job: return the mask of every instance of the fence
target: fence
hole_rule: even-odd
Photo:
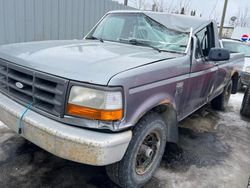
[[[105,13],[111,10],[124,9],[129,9],[131,8],[110,0],[0,0],[0,44],[5,44],[9,43],[31,41],[46,40],[69,39],[81,39],[95,24]]]

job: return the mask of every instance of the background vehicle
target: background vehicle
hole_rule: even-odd
[[[249,83],[250,85],[250,45],[243,42],[232,40],[227,39],[223,39],[222,42],[223,47],[227,49],[232,53],[241,53],[245,54],[245,60],[244,67],[243,67],[241,72],[239,81],[238,86],[239,86],[239,90],[245,85],[246,87]],[[240,70],[240,67],[239,68]]]
[[[234,30],[232,34],[231,39],[241,41],[246,41],[244,42],[249,43],[250,41],[250,28],[248,27],[238,27],[234,28]]]
[[[29,140],[44,149],[60,157],[86,164],[101,166],[106,165],[108,175],[114,182],[123,187],[137,187],[141,186],[150,179],[160,163],[167,142],[178,143],[178,122],[210,101],[213,107],[220,110],[224,110],[232,93],[236,93],[239,73],[238,67],[243,64],[244,56],[240,54],[231,54],[231,58],[228,50],[219,47],[216,23],[210,20],[204,20],[192,17],[151,12],[135,11],[115,11],[107,14],[82,41],[49,41],[7,45],[0,48],[0,75],[1,81],[0,120]]]

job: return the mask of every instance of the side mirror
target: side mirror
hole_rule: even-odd
[[[229,50],[222,48],[211,48],[208,56],[208,59],[212,61],[225,61],[230,59],[230,54]]]

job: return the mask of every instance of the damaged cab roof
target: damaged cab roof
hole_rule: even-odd
[[[116,11],[111,11],[107,14],[112,13],[140,13],[144,14],[149,17],[153,19],[159,23],[170,29],[181,32],[189,33],[192,27],[193,31],[198,31],[208,25],[213,22],[213,20],[207,19],[199,18],[192,16],[183,15],[177,14],[172,14],[161,12],[146,11],[128,10],[120,10]]]

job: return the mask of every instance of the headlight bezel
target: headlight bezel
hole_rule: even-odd
[[[121,121],[124,117],[124,103],[125,103],[124,99],[124,95],[123,88],[120,86],[103,86],[92,84],[81,83],[73,81],[72,80],[69,84],[66,100],[65,109],[65,115],[78,118],[82,118],[92,120],[105,121],[103,122],[107,121],[111,122],[112,121]],[[121,106],[122,114],[120,118],[118,119],[102,119],[80,116],[76,114],[70,114],[68,111],[68,107],[71,91],[74,86],[98,91],[111,93],[114,92],[120,92],[121,96]],[[86,106],[81,106],[87,108],[88,108],[92,110],[101,110],[110,112],[115,111],[117,111],[114,109],[109,110],[107,109],[100,109],[90,108]]]

